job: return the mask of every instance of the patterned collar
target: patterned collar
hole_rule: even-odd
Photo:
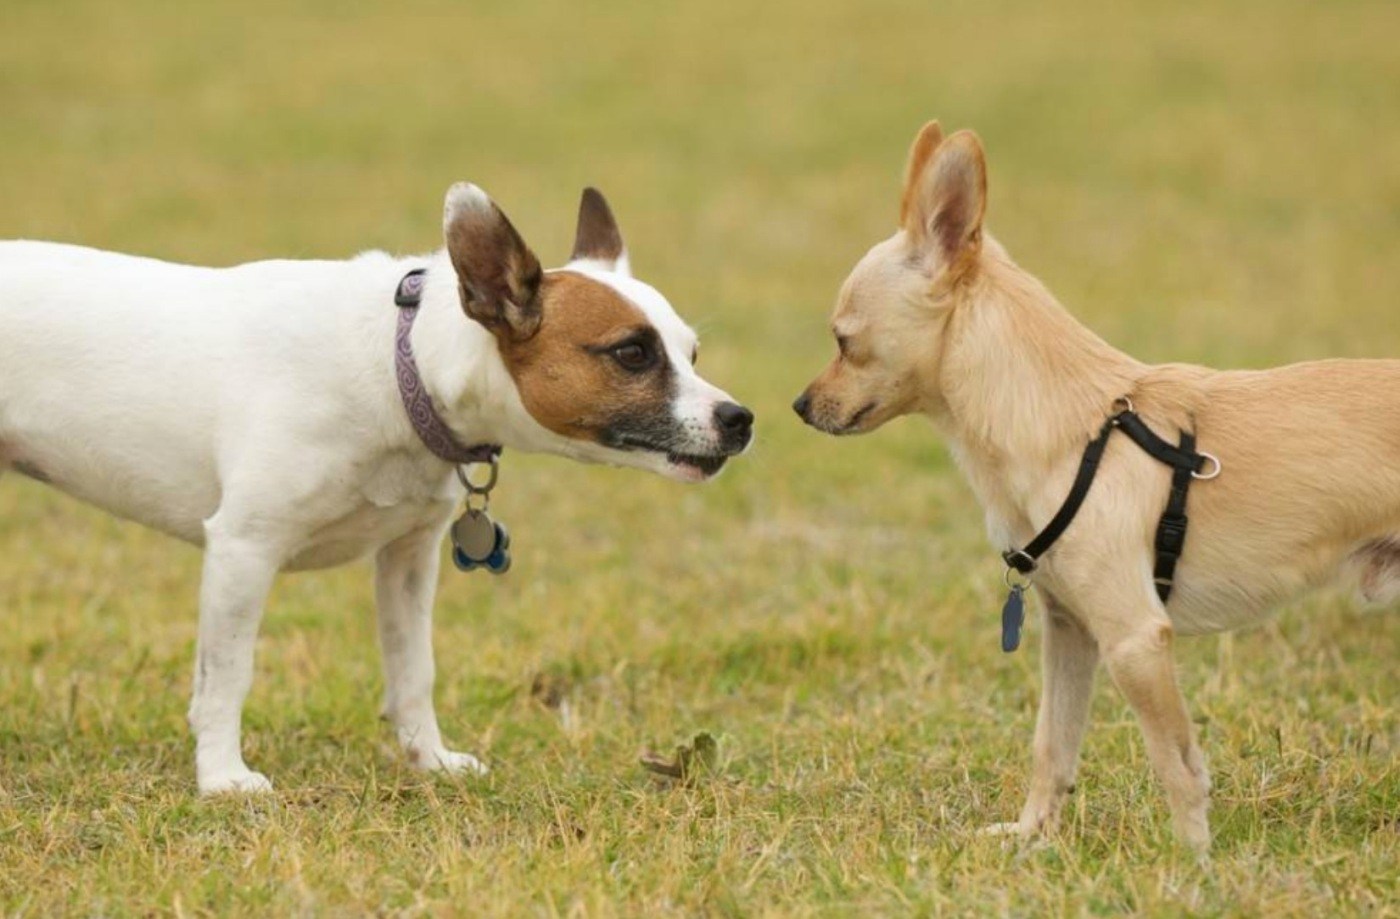
[[[423,444],[436,456],[456,466],[478,463],[489,463],[501,454],[502,446],[495,444],[463,445],[439,415],[424,385],[412,352],[410,334],[419,309],[427,269],[419,268],[408,272],[399,283],[394,299],[399,311],[395,341],[395,368],[399,392],[411,424]]]

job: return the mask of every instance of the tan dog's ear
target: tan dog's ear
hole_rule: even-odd
[[[571,261],[585,260],[600,263],[606,270],[629,274],[627,257],[624,243],[614,216],[604,196],[595,187],[584,188],[580,204],[576,234]]]
[[[541,317],[538,291],[542,278],[540,263],[499,207],[477,186],[467,183],[457,183],[448,190],[444,207],[444,234],[448,253],[458,277],[463,307],[468,316],[490,329],[496,335],[518,341],[530,338],[538,329]]]
[[[964,130],[955,133],[939,144],[906,194],[908,201],[903,225],[915,247],[923,251],[934,250],[942,264],[951,268],[964,265],[968,256],[976,254],[980,247],[982,223],[986,204],[986,175],[985,158],[981,141],[974,132]]]
[[[944,138],[938,120],[933,120],[924,125],[917,136],[909,152],[905,173],[899,220],[900,226],[907,226],[910,212],[922,173],[930,158]]]

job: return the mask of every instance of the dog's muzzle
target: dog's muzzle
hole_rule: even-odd
[[[860,433],[860,425],[877,407],[877,403],[872,401],[864,405],[844,420],[834,420],[831,416],[829,404],[824,402],[819,410],[808,389],[801,394],[793,401],[792,408],[804,423],[822,432],[836,436]]]
[[[733,402],[724,402],[717,405],[714,411],[715,428],[719,433],[721,450],[724,454],[733,455],[740,453],[748,446],[752,439],[753,413],[745,407]]]
[[[794,411],[804,423],[810,424],[809,412],[811,407],[811,398],[808,392],[804,391],[792,402],[792,407]]]

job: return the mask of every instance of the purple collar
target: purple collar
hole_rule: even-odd
[[[489,463],[500,455],[503,447],[493,444],[462,445],[438,413],[424,385],[412,352],[410,334],[420,306],[426,271],[421,268],[408,272],[399,283],[394,299],[399,311],[395,341],[395,369],[399,391],[410,422],[421,441],[434,455],[447,462],[457,466],[478,463]]]

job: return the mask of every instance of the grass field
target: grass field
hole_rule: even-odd
[[[266,616],[244,738],[247,755],[279,788],[268,800],[198,801],[184,716],[192,669],[198,553],[11,476],[0,481],[0,913],[17,914],[893,915],[898,914],[1400,915],[1400,617],[1329,594],[1301,601],[1259,631],[1180,642],[1180,671],[1216,779],[1214,860],[1204,868],[1176,847],[1130,711],[1101,682],[1077,796],[1060,839],[1013,848],[976,831],[1019,812],[1038,688],[1037,628],[1014,657],[997,649],[1000,570],[973,500],[929,425],[905,420],[871,437],[836,442],[801,427],[786,406],[830,353],[824,322],[839,281],[868,244],[892,230],[905,146],[927,117],[981,132],[992,164],[989,225],[1014,254],[1107,339],[1147,359],[1258,366],[1317,356],[1400,356],[1400,7],[1392,2],[807,2],[578,5],[574,3],[197,3],[4,0],[0,19],[0,237],[49,238],[206,263],[437,247],[441,195],[450,181],[472,179],[496,196],[548,264],[566,255],[580,186],[602,186],[619,214],[637,267],[703,332],[702,370],[757,410],[758,445],[715,484],[697,490],[627,472],[510,454],[494,504],[516,536],[515,568],[506,579],[444,574],[437,609],[440,715],[449,738],[495,766],[485,780],[427,779],[405,768],[377,714],[380,684],[368,566],[282,579]],[[717,768],[689,787],[664,784],[638,767],[640,750],[667,752],[703,730],[719,739]]]

